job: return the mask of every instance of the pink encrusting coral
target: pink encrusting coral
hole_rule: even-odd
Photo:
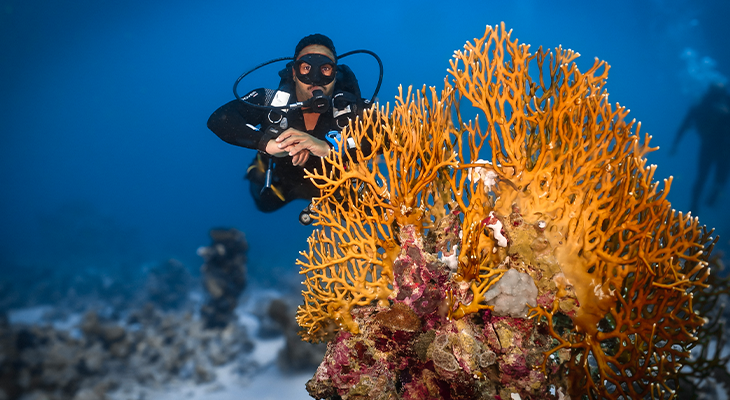
[[[456,320],[448,316],[458,286],[446,265],[426,249],[434,249],[435,243],[419,237],[411,227],[400,230],[401,255],[393,262],[394,280],[390,307],[366,306],[357,308],[353,313],[354,322],[361,328],[356,335],[342,330],[329,342],[326,357],[307,387],[313,397],[322,399],[337,398],[390,398],[394,396],[404,399],[445,399],[512,398],[513,393],[524,399],[548,396],[558,388],[565,387],[564,376],[558,374],[558,364],[551,364],[546,372],[536,368],[543,363],[543,354],[552,347],[552,339],[546,325],[526,318],[526,313],[516,317],[495,315],[490,309]],[[524,307],[525,300],[534,301],[536,291],[531,299],[520,298],[513,300]],[[431,238],[443,237],[437,228]]]
[[[355,152],[333,152],[323,160],[329,173],[308,172],[322,194],[315,205],[317,227],[300,262],[305,288],[297,317],[305,341],[329,340],[326,356],[306,389],[317,399],[612,399],[675,398],[678,372],[705,321],[696,311],[693,296],[707,287],[710,274],[707,259],[716,239],[695,219],[673,210],[666,197],[672,179],[666,180],[664,190],[653,179],[656,166],[646,166],[649,136],[642,141],[634,122],[626,122],[627,110],[609,103],[604,89],[608,66],[597,60],[589,70],[581,73],[574,61],[579,54],[563,49],[531,53],[527,45],[517,43],[503,27],[488,27],[484,37],[456,52],[443,90],[402,91],[393,107],[373,108],[343,132],[343,139],[363,144]],[[461,119],[468,100],[477,112],[474,122]],[[481,158],[491,152],[490,162]]]

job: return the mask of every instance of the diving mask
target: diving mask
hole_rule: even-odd
[[[336,63],[326,56],[321,54],[306,54],[298,59],[293,66],[297,77],[302,83],[315,86],[324,86],[329,84],[335,79],[336,73]]]

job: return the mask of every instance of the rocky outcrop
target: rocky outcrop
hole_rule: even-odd
[[[235,229],[213,229],[210,233],[213,242],[207,247],[200,247],[197,254],[204,258],[205,262],[201,269],[204,287],[208,295],[208,299],[201,309],[201,316],[207,328],[223,328],[234,318],[234,311],[238,303],[238,299],[246,285],[246,255],[248,246],[243,233]]]

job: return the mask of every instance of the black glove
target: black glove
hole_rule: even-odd
[[[257,147],[260,152],[266,153],[266,147],[269,141],[278,137],[285,129],[281,128],[279,124],[271,124],[264,130],[261,138],[258,143]]]

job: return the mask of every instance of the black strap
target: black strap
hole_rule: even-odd
[[[269,141],[278,137],[284,130],[277,124],[271,124],[265,129],[257,147],[260,152],[266,153],[266,147]]]

